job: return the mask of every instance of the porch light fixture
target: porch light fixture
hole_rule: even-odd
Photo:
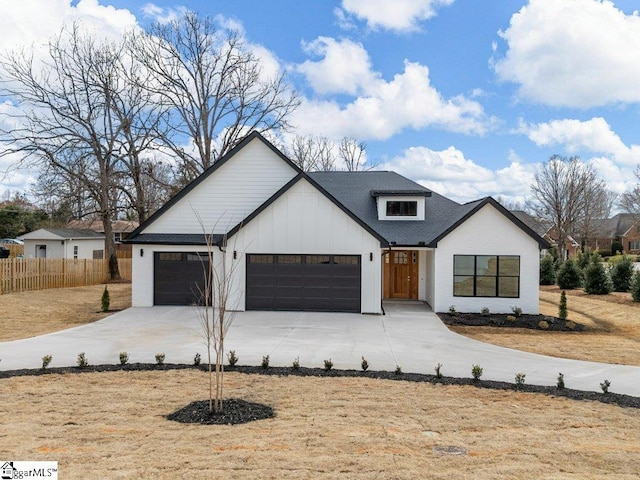
[[[144,253],[144,249],[141,248],[140,253],[140,257],[143,257]]]
[[[237,259],[237,252],[235,249],[233,252],[233,259]]]
[[[370,256],[369,254],[370,261],[373,261],[373,252],[370,252]]]

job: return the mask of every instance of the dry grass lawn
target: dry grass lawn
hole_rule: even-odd
[[[604,296],[588,295],[581,290],[566,290],[569,318],[585,325],[585,332],[549,332],[525,329],[486,327],[448,327],[457,332],[481,341],[498,345],[552,356],[609,363],[640,365],[640,304],[633,302],[629,293],[612,293]],[[541,287],[540,294],[540,309],[542,314],[557,316],[560,290],[557,286]]]
[[[180,424],[166,420],[164,416],[194,400],[206,398],[205,373],[192,370],[95,373],[16,377],[0,381],[0,387],[5,394],[0,415],[0,458],[27,460],[58,460],[61,479],[211,478],[244,479],[302,478],[307,479],[534,479],[635,478],[640,469],[640,411],[592,402],[580,402],[528,393],[370,379],[281,377],[227,373],[226,389],[227,395],[274,406],[276,418],[235,426],[208,426]],[[444,445],[467,448],[466,455],[444,455],[433,450]]]
[[[0,341],[6,341],[26,338],[56,331],[92,322],[105,317],[109,314],[101,312],[101,298],[105,285],[93,285],[93,286],[51,289],[5,294],[0,296]],[[114,283],[107,286],[110,293],[110,310],[118,310],[128,308],[131,303],[131,283]]]

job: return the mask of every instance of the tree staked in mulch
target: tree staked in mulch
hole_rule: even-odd
[[[274,412],[272,407],[262,404],[250,402],[240,399],[229,398],[223,400],[223,408],[221,412],[211,412],[209,406],[209,400],[195,401],[184,407],[168,415],[166,419],[182,423],[193,423],[205,425],[233,425],[247,423],[274,417]]]
[[[517,317],[509,314],[493,314],[483,315],[480,313],[459,313],[438,313],[439,318],[447,325],[458,326],[504,327],[517,328],[521,328],[551,331],[560,331],[567,332],[571,331],[580,332],[584,330],[584,325],[570,320],[564,320],[557,317],[540,315],[523,314]],[[541,322],[545,322],[545,328],[541,328]]]
[[[605,394],[600,392],[576,390],[569,388],[560,389],[554,386],[544,386],[527,384],[515,385],[515,383],[443,376],[439,379],[436,375],[411,373],[396,373],[392,371],[328,370],[321,368],[312,368],[270,367],[265,369],[260,366],[225,366],[225,371],[256,375],[264,375],[341,378],[347,377],[377,379],[446,385],[457,385],[500,390],[514,390],[522,392],[535,393],[581,401],[594,401],[629,408],[640,408],[640,397],[610,392]],[[34,376],[51,374],[97,372],[130,371],[154,371],[184,369],[199,369],[206,371],[206,365],[197,366],[182,364],[166,364],[162,365],[134,363],[123,365],[90,365],[84,368],[72,367],[57,367],[44,369],[29,369],[6,371],[0,371],[0,379],[18,376]],[[180,416],[198,416],[197,409],[204,405],[207,415],[202,415],[197,423],[222,424],[247,423],[240,420],[250,417],[256,413],[250,403],[237,399],[225,399],[224,410],[240,412],[236,414],[236,420],[228,421],[224,420],[208,422],[208,400],[197,401],[184,408]],[[272,408],[263,405],[266,413]],[[271,409],[271,415],[261,418],[269,418],[275,415]],[[569,385],[572,378],[564,378]],[[188,407],[195,404],[189,413]],[[180,410],[169,415],[177,415]],[[243,412],[243,405],[248,405]]]

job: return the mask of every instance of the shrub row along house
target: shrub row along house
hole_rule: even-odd
[[[484,306],[495,312],[509,312],[514,305],[529,313],[538,313],[539,248],[548,248],[547,242],[490,197],[461,205],[390,171],[304,173],[272,144],[254,131],[135,230],[125,241],[133,244],[132,306],[185,305],[196,303],[203,284],[203,262],[207,262],[205,234],[214,234],[214,266],[232,271],[230,310],[253,310],[337,311],[382,314],[382,299],[413,299],[428,302],[435,311],[445,311],[453,304],[458,311],[480,311]]]

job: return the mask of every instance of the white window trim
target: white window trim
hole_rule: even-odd
[[[390,196],[381,196],[377,197],[378,219],[381,220],[410,221],[425,221],[425,197],[423,196],[412,195],[394,196],[388,195]],[[417,215],[413,216],[386,216],[387,206],[388,201],[396,201],[400,202],[405,201],[413,201],[417,202]]]

